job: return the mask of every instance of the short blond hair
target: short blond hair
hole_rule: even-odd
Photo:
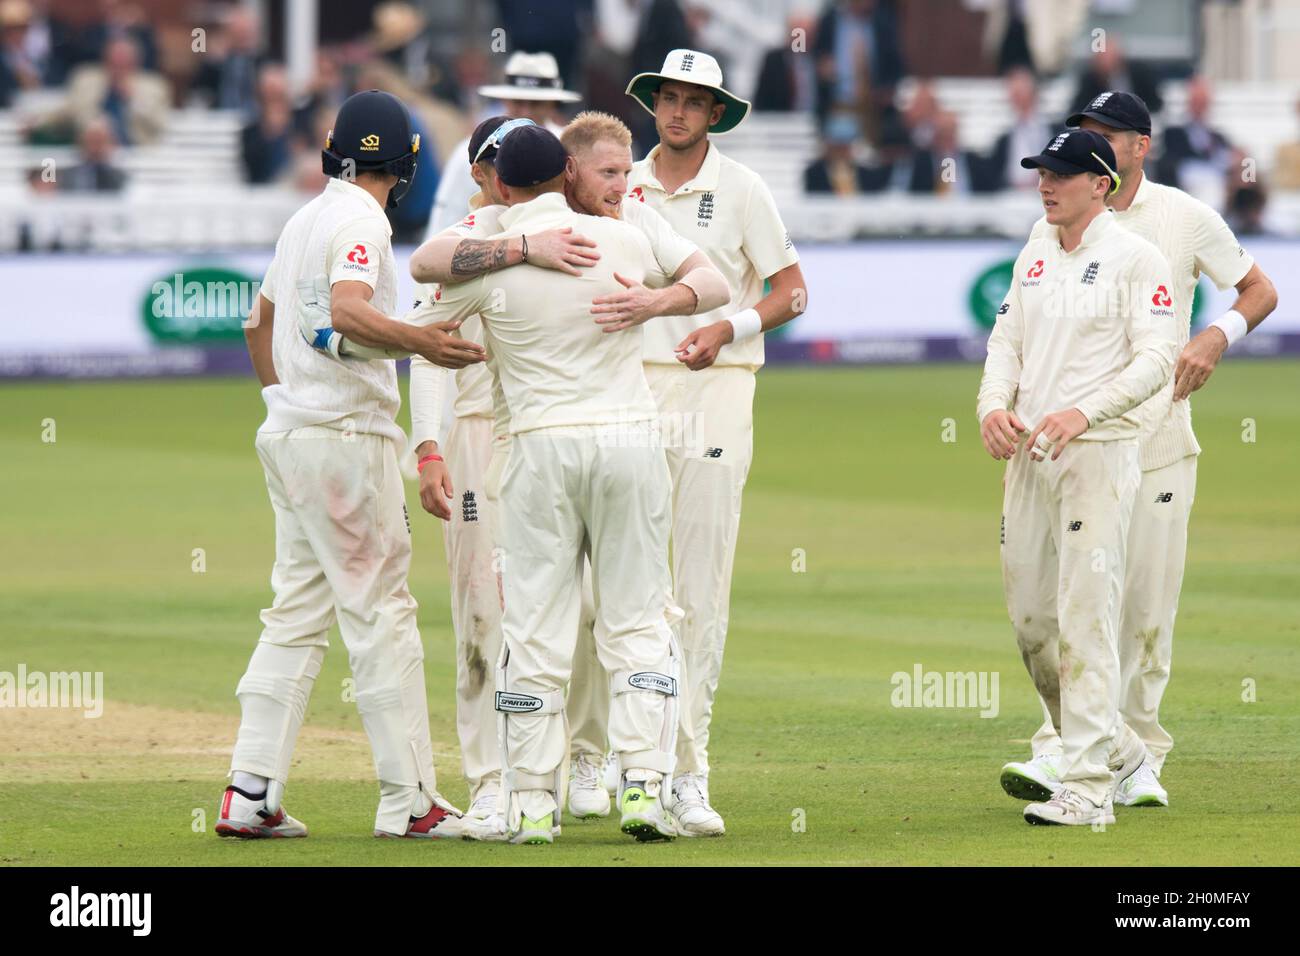
[[[599,111],[585,111],[580,113],[567,125],[560,138],[565,150],[572,155],[589,149],[598,142],[609,140],[621,146],[631,148],[632,138],[629,128],[615,116]]]

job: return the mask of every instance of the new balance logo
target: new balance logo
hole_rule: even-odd
[[[1081,530],[1082,525],[1082,521],[1073,521],[1068,524],[1068,530],[1072,532]]]
[[[1173,493],[1167,492],[1157,494],[1155,501],[1159,503],[1168,503],[1172,501]]]
[[[704,453],[704,457],[715,458],[720,458],[723,452],[723,449],[715,447],[710,447]]]

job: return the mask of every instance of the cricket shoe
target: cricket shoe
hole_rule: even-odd
[[[1116,803],[1123,806],[1144,807],[1168,807],[1168,794],[1161,785],[1152,761],[1148,758],[1135,772],[1120,784],[1114,798]]]
[[[505,842],[509,836],[506,819],[499,806],[500,792],[498,787],[489,785],[484,787],[476,797],[462,820],[464,839],[487,842]]]
[[[590,754],[579,754],[574,761],[572,778],[569,785],[568,808],[570,815],[580,819],[593,819],[607,817],[611,809],[611,800],[603,782],[604,758]]]
[[[219,819],[214,828],[218,836],[251,839],[307,837],[308,831],[304,824],[287,814],[282,807],[271,813],[266,808],[265,794],[254,796],[233,786],[228,786],[223,796]]]
[[[659,774],[633,769],[626,774],[619,801],[622,816],[620,829],[640,842],[671,840],[677,832],[672,821],[665,812],[660,797],[662,778]]]
[[[462,814],[441,798],[437,797],[428,811],[420,817],[410,816],[406,832],[402,834],[398,834],[375,829],[374,836],[379,838],[436,839],[458,839],[466,835]]]
[[[1004,791],[1014,798],[1031,801],[1045,801],[1055,796],[1062,786],[1060,775],[1060,754],[1049,753],[1036,756],[1027,762],[1010,762],[1002,768],[1000,782]]]
[[[1139,771],[1148,758],[1148,751],[1143,741],[1127,724],[1121,723],[1121,731],[1119,735],[1119,744],[1110,757],[1109,768],[1114,774],[1114,781],[1111,793],[1112,800],[1124,784]]]
[[[532,818],[525,815],[521,817],[521,821],[518,829],[508,835],[509,843],[517,845],[550,845],[561,829],[553,823],[554,815],[549,813],[537,818]]]
[[[1115,822],[1112,802],[1109,798],[1100,806],[1064,785],[1049,801],[1029,803],[1024,810],[1024,820],[1033,825],[1057,825],[1076,826],[1109,825]]]
[[[684,774],[674,778],[672,785],[673,802],[670,810],[671,818],[678,834],[685,837],[720,836],[725,833],[724,821],[720,814],[709,805],[706,779],[697,774]]]

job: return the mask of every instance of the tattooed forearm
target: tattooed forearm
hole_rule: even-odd
[[[451,273],[456,276],[471,277],[502,268],[507,264],[508,240],[479,240],[465,239],[458,244],[454,252],[451,264]]]

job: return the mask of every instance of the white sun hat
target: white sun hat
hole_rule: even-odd
[[[625,92],[636,99],[649,113],[654,114],[652,94],[657,91],[662,83],[669,80],[702,86],[712,91],[725,106],[721,119],[709,128],[708,133],[724,133],[733,129],[747,117],[751,107],[750,102],[733,95],[722,87],[722,71],[716,59],[708,54],[687,49],[675,49],[667,55],[660,73],[640,73],[630,81]]]
[[[564,89],[559,73],[557,62],[552,54],[544,52],[540,53],[515,52],[508,58],[505,68],[505,83],[478,87],[478,94],[489,98],[504,100],[527,100],[561,102],[576,102],[582,98],[579,93]]]

